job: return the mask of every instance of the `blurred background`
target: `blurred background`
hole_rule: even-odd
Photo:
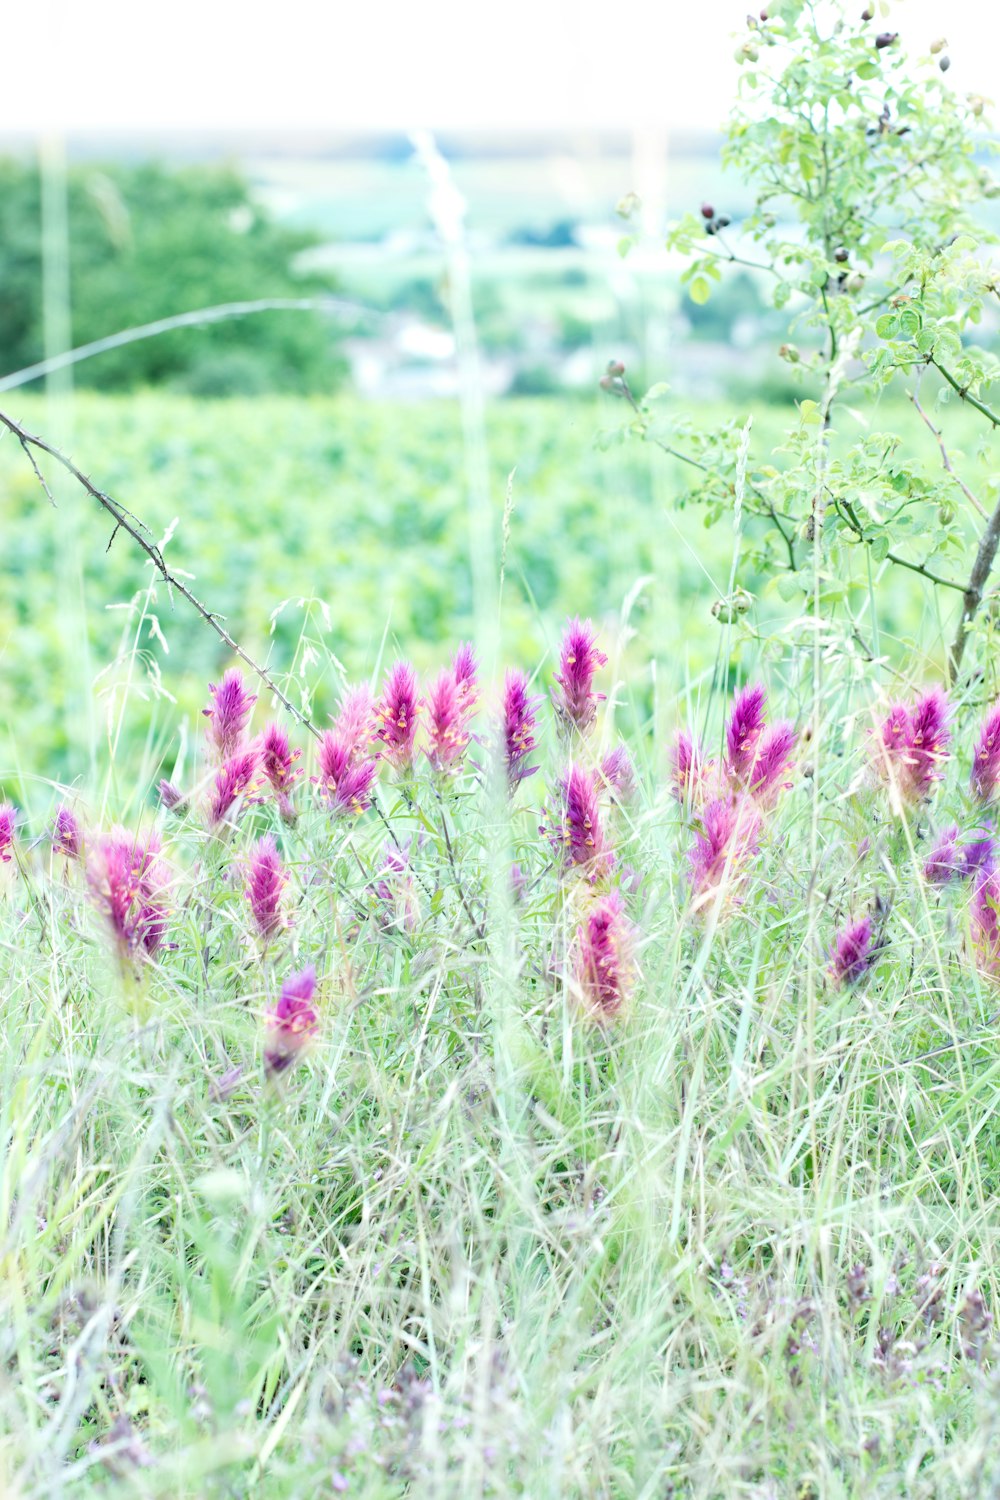
[[[117,0],[77,8],[52,0],[18,19],[18,57],[0,97],[0,407],[70,452],[95,481],[141,517],[197,592],[321,720],[344,676],[366,676],[399,648],[425,669],[472,632],[499,658],[537,665],[568,613],[592,614],[625,649],[625,614],[643,637],[643,712],[656,714],[658,684],[671,692],[711,664],[719,645],[710,607],[725,586],[730,546],[669,505],[679,479],[661,453],[617,442],[629,413],[598,384],[611,358],[624,361],[633,390],[668,381],[673,403],[708,422],[753,414],[757,436],[776,439],[800,388],[776,353],[785,324],[750,271],[731,275],[705,305],[690,302],[663,242],[668,221],[709,201],[739,224],[747,190],[723,173],[719,148],[740,81],[734,54],[746,11],[729,0],[632,8],[510,0],[500,13],[447,0],[373,8],[289,4],[259,20],[244,8],[178,1],[165,17]],[[87,778],[123,743],[169,772],[186,750],[178,726],[222,664],[218,640],[152,581],[142,559],[80,493],[53,473],[54,512],[10,439],[0,445],[5,584],[0,601],[0,676],[5,774]],[[916,54],[946,32],[956,88],[990,94],[1000,42],[999,20],[973,0],[902,0],[890,19]]]

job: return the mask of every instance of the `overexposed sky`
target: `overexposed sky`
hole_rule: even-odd
[[[734,34],[744,35],[748,0],[635,0],[625,7],[606,0],[387,0],[284,0],[266,5],[225,0],[173,0],[162,6],[127,0],[33,0],[10,18],[0,113],[0,131],[325,130],[440,128],[629,127],[638,123],[709,128],[719,126],[735,91]],[[897,30],[915,55],[944,33],[953,63],[950,79],[958,89],[1000,95],[1000,6],[980,0],[896,0],[872,26]]]

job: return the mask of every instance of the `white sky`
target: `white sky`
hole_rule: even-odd
[[[744,34],[748,0],[581,0],[390,0],[256,0],[171,0],[160,6],[137,0],[28,0],[9,18],[4,86],[0,94],[0,131],[373,129],[619,126],[717,127],[735,90],[734,33]],[[992,0],[899,0],[873,28],[897,28],[913,53],[923,52],[934,37],[946,34],[953,63],[950,80],[961,90],[1000,95],[1000,7]]]

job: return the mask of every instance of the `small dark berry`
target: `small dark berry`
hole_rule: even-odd
[[[716,229],[722,229],[728,227],[731,221],[728,215],[719,215],[716,220]]]
[[[620,377],[625,374],[625,366],[623,362],[619,360],[612,360],[608,362],[607,371],[608,375],[615,378]]]
[[[873,7],[869,5],[863,11],[861,15],[861,19],[866,22],[871,21],[874,17],[874,11]]]
[[[714,216],[715,213],[713,205],[707,202],[704,202],[701,207],[701,215],[707,220],[711,220]]]
[[[846,263],[849,257],[849,253],[845,247],[839,246],[834,252],[833,258],[838,263]]]
[[[766,22],[768,19],[768,13],[766,9],[762,9],[759,13],[759,18],[762,22]]]
[[[878,35],[875,40],[875,47],[880,50],[884,49],[894,44],[898,38],[898,32],[883,32]]]
[[[947,72],[951,65],[950,57],[947,55],[943,55],[940,59],[938,64],[939,68],[942,72]]]

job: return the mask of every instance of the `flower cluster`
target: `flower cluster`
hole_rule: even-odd
[[[376,725],[375,736],[382,746],[381,754],[393,768],[399,771],[408,771],[413,765],[415,742],[421,705],[418,693],[416,674],[410,664],[404,661],[397,661],[387,675],[375,711]]]
[[[265,1015],[265,1037],[264,1056],[267,1072],[272,1076],[282,1073],[300,1058],[318,1029],[318,1013],[313,1003],[316,987],[316,972],[314,967],[309,967],[285,981],[274,1008]]]
[[[119,829],[98,839],[88,854],[87,877],[95,903],[102,912],[123,957],[153,957],[164,943],[169,917],[166,891],[169,876],[160,854],[160,840],[152,833],[144,841]]]
[[[256,931],[265,942],[274,938],[284,925],[280,909],[281,895],[288,878],[281,861],[273,836],[265,835],[258,840],[249,862],[246,893]]]
[[[453,773],[460,766],[470,739],[469,721],[475,710],[478,698],[477,667],[471,645],[463,645],[456,654],[452,666],[441,671],[424,699],[427,715],[428,742],[425,752],[434,770],[440,773]]]
[[[634,982],[633,933],[620,892],[612,891],[598,900],[577,930],[574,975],[576,989],[586,1014],[599,1024],[605,1024],[618,1016],[628,999]]]
[[[577,617],[567,626],[561,646],[559,671],[554,675],[559,691],[553,691],[553,700],[559,721],[566,730],[585,734],[591,729],[596,719],[597,705],[606,695],[594,692],[593,684],[596,672],[607,663],[608,657],[597,647],[595,630],[590,620],[582,622]]]
[[[873,735],[871,756],[876,775],[888,786],[893,807],[899,812],[905,807],[915,807],[928,800],[942,776],[951,736],[949,727],[950,709],[944,692],[935,686],[910,706],[900,703],[893,704]]]

